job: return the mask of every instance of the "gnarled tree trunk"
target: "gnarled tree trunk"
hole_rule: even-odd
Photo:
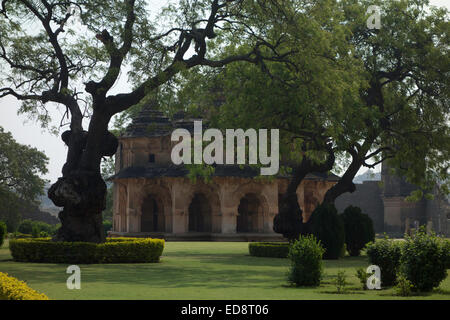
[[[67,159],[62,171],[63,175],[48,191],[48,195],[55,205],[64,208],[59,214],[61,226],[53,240],[58,241],[82,241],[99,243],[105,241],[102,220],[102,212],[105,208],[106,202],[106,185],[100,174],[100,164],[102,156],[113,156],[117,149],[118,141],[116,137],[107,131],[108,116],[94,111],[88,132],[80,130],[72,130],[62,133],[62,139],[68,147]]]

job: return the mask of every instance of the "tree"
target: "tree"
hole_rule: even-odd
[[[9,132],[5,132],[0,126],[0,211],[2,218],[10,225],[17,225],[19,218],[19,208],[21,208],[23,203],[35,204],[38,196],[42,194],[46,181],[39,176],[47,172],[48,159],[44,153],[28,146],[17,143]]]
[[[3,0],[0,6],[0,58],[7,71],[0,77],[0,97],[12,96],[23,102],[22,111],[37,115],[45,123],[45,107],[54,104],[63,105],[70,120],[70,130],[65,131],[61,137],[68,148],[66,162],[62,170],[62,177],[47,191],[50,198],[57,206],[64,207],[59,216],[62,224],[54,240],[104,242],[101,213],[105,206],[106,186],[100,174],[101,157],[111,156],[116,152],[118,141],[108,130],[108,124],[113,116],[137,104],[144,102],[146,98],[180,72],[197,66],[220,67],[236,61],[243,61],[258,64],[266,59],[284,61],[289,53],[281,47],[285,41],[282,30],[291,13],[283,10],[283,1],[215,0],[182,0],[176,5],[170,5],[158,21],[149,21],[146,0],[130,0],[116,1],[107,6],[100,0],[71,1],[47,0]],[[251,43],[248,51],[233,55],[225,54],[218,59],[210,58],[208,51],[220,50],[233,38]],[[110,91],[126,67],[130,67],[129,76],[134,88],[130,92],[114,94]],[[80,15],[82,26],[71,27],[69,23],[77,11]],[[83,117],[87,114],[91,115],[87,131],[82,127]],[[157,22],[162,22],[168,29],[158,28]]]
[[[320,1],[308,3],[311,12],[304,8],[297,24],[290,21],[292,41],[285,45],[300,48],[287,65],[272,65],[268,63],[258,66],[239,63],[227,66],[219,72],[210,72],[206,78],[203,72],[188,81],[187,90],[182,91],[177,103],[186,100],[203,114],[218,118],[223,128],[230,125],[247,128],[279,128],[281,132],[281,154],[286,166],[290,168],[292,177],[279,213],[274,220],[274,230],[294,240],[299,234],[309,232],[308,227],[302,224],[301,209],[298,205],[296,190],[306,174],[314,171],[327,172],[333,168],[343,172],[339,182],[326,193],[324,202],[332,204],[339,195],[356,190],[352,180],[363,166],[373,168],[384,161],[389,161],[412,182],[427,188],[436,181],[446,181],[450,155],[448,105],[448,70],[449,66],[447,13],[445,9],[430,8],[427,1],[348,1],[335,3]],[[382,26],[380,30],[367,28],[368,5],[378,5],[382,12]],[[217,101],[223,104],[219,109],[210,107]]]
[[[431,190],[437,181],[443,182],[442,188],[444,192],[448,192],[448,173],[450,154],[449,114],[448,109],[450,93],[448,89],[450,65],[448,10],[430,7],[427,0],[379,1],[358,1],[350,0],[342,2],[353,36],[349,39],[355,45],[355,54],[363,61],[368,85],[361,93],[361,99],[359,103],[367,112],[361,114],[362,126],[352,131],[358,135],[350,135],[345,153],[349,161],[339,182],[326,193],[324,201],[332,204],[340,194],[356,191],[352,180],[361,167],[373,168],[384,161],[388,161],[398,174],[425,190]],[[368,5],[377,5],[381,8],[382,16],[381,30],[366,28],[366,9]],[[344,125],[354,123],[353,119],[345,119]]]
[[[342,9],[333,1],[296,2],[296,10],[302,13],[296,16],[296,20],[289,21],[289,42],[284,44],[291,50],[298,48],[291,56],[288,64],[275,64],[268,61],[257,66],[243,63],[236,63],[220,69],[208,70],[201,69],[196,73],[190,73],[186,79],[180,79],[176,86],[182,88],[176,92],[176,98],[171,100],[171,105],[207,116],[212,126],[222,128],[274,128],[280,130],[280,149],[283,171],[290,173],[291,178],[274,223],[274,230],[292,240],[298,239],[299,233],[309,233],[309,226],[303,223],[302,211],[298,203],[296,191],[299,185],[309,172],[329,172],[333,167],[335,160],[335,151],[342,140],[342,119],[350,114],[357,118],[359,110],[354,108],[354,100],[358,99],[361,85],[361,64],[352,55],[352,45],[346,40],[350,35],[348,27],[340,23],[344,18]],[[237,43],[234,48],[228,49],[237,52],[246,50],[246,46]]]

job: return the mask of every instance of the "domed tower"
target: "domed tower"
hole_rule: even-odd
[[[119,139],[119,149],[116,155],[116,173],[121,169],[133,166],[141,167],[153,164],[160,164],[169,163],[170,159],[170,136],[173,129],[171,121],[158,109],[156,100],[153,100],[146,104],[128,127],[123,135]]]

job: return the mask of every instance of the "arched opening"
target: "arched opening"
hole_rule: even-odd
[[[141,228],[141,232],[164,232],[165,227],[163,209],[162,205],[159,200],[152,195],[148,195],[144,200],[142,205]]]
[[[189,207],[189,224],[188,228],[189,232],[212,232],[211,207],[208,200],[205,195],[201,193],[194,194],[194,196]]]
[[[238,208],[237,225],[236,232],[258,232],[258,216],[261,211],[261,205],[259,200],[255,194],[250,193],[245,195],[240,201]]]

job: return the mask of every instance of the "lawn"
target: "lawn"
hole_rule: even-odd
[[[355,275],[355,268],[368,265],[365,257],[348,257],[335,261],[325,261],[325,276],[320,287],[312,288],[298,288],[290,286],[285,279],[288,266],[288,259],[262,258],[249,256],[248,243],[238,242],[166,242],[166,246],[160,263],[146,264],[129,264],[81,265],[81,290],[69,290],[66,286],[67,276],[66,271],[67,265],[31,263],[20,263],[12,261],[6,242],[0,250],[0,270],[27,282],[30,287],[46,294],[52,299],[230,299],[401,299],[405,299],[394,295],[394,290],[366,291],[360,289],[359,281]],[[438,289],[429,294],[411,297],[407,299],[450,299],[450,277],[447,277]],[[345,270],[349,284],[347,294],[337,294],[333,280],[339,270]]]

